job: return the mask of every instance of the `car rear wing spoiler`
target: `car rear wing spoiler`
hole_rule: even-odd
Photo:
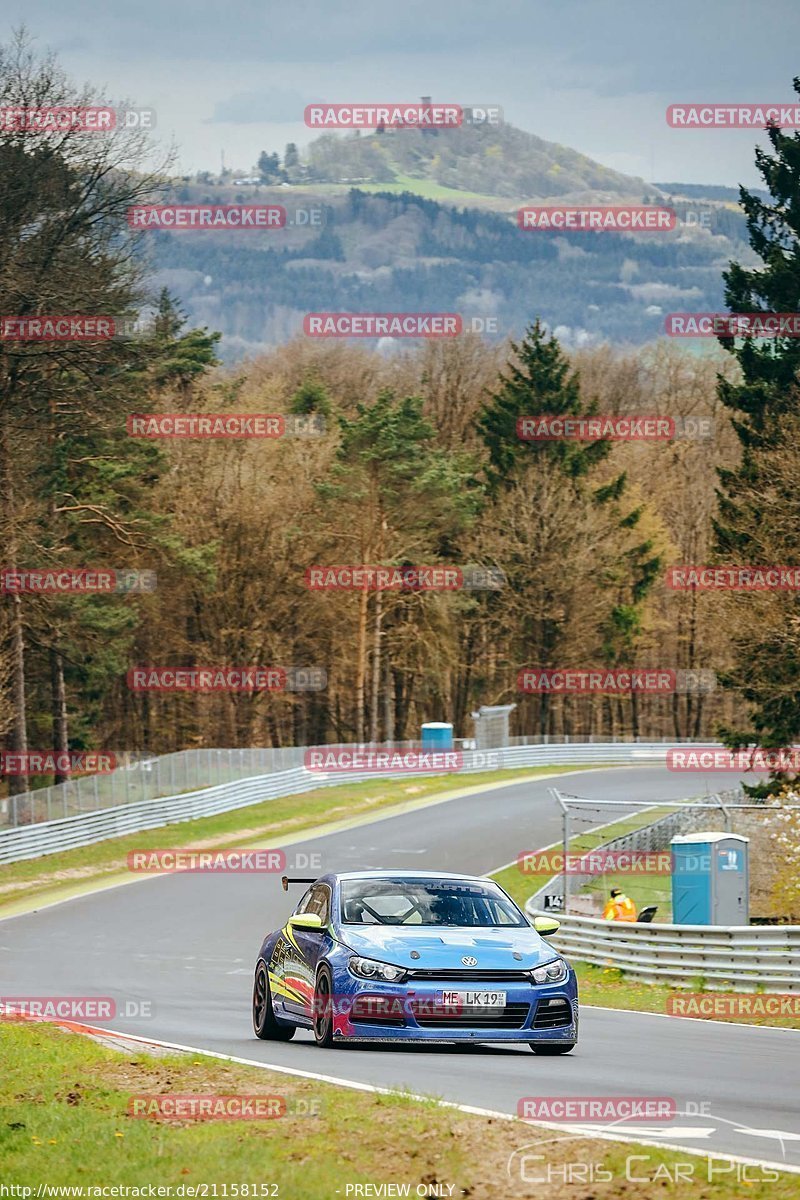
[[[282,876],[281,881],[282,889],[287,893],[290,884],[308,885],[317,882],[317,877],[294,877]]]

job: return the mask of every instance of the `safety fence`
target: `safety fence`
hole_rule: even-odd
[[[307,748],[296,747],[283,750],[199,751],[189,753],[225,756],[219,769],[234,772],[251,770],[251,774],[207,787],[149,799],[133,799],[112,804],[101,803],[92,810],[41,820],[17,807],[12,827],[0,830],[0,863],[16,861],[93,843],[109,838],[223,812],[278,797],[301,793],[315,788],[375,779],[375,771],[330,773],[308,770],[303,764]],[[458,750],[458,776],[481,771],[530,767],[584,765],[641,765],[665,762],[667,749],[675,742],[563,742],[556,744],[514,745],[495,750]],[[381,773],[383,777],[431,774],[430,770]],[[266,760],[249,756],[272,755],[266,774],[257,769]],[[160,758],[162,772],[169,769]]]
[[[743,804],[744,798],[743,788],[739,787],[710,795],[695,803],[684,800],[670,812],[645,825],[614,837],[593,848],[597,852],[634,852],[648,854],[669,850],[672,837],[708,827],[709,812],[719,812],[721,824],[728,828],[730,812],[743,807],[749,811],[756,806]],[[556,875],[547,882],[528,901],[534,908],[552,911],[563,907],[565,879],[564,875]],[[575,895],[586,885],[596,879],[596,874],[572,870],[567,878],[569,893]],[[657,806],[662,809],[668,806],[668,802],[662,802]],[[609,824],[612,830],[619,818]],[[562,795],[562,799],[569,803],[570,799]],[[550,789],[554,793],[562,794],[556,789]]]
[[[0,801],[0,825],[25,825],[173,795],[301,766],[303,761],[303,748],[282,748],[212,749],[192,749],[159,756],[140,752],[116,753],[115,758],[119,764],[113,771],[76,777],[66,782],[17,794]]]
[[[307,746],[275,748],[267,747],[189,749],[158,756],[141,751],[116,753],[118,765],[113,771],[74,778],[66,782],[21,793],[0,800],[0,827],[25,825],[178,794],[302,766]],[[529,735],[511,738],[508,749],[536,746],[552,747],[602,747],[612,744],[635,746],[647,758],[648,747],[676,745],[679,741],[665,739],[661,742],[642,742],[620,739]],[[387,747],[406,750],[420,744],[406,740],[381,743]],[[456,739],[455,750],[476,750],[474,739]]]

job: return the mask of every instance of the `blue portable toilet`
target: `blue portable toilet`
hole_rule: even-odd
[[[421,725],[421,742],[423,750],[440,751],[453,749],[453,724],[443,722],[428,722]]]
[[[672,861],[672,919],[674,924],[713,925],[737,926],[749,924],[749,838],[722,832],[704,832],[678,836],[671,839]]]

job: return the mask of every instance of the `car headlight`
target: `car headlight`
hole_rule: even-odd
[[[567,964],[564,960],[558,958],[542,966],[535,968],[528,972],[533,981],[538,984],[557,983],[565,981],[568,977],[569,971]]]
[[[359,978],[384,982],[399,983],[405,980],[407,973],[404,968],[363,957],[352,957],[349,961],[349,970]]]

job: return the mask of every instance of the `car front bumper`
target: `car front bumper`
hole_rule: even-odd
[[[503,1009],[443,1008],[436,995],[444,990],[457,990],[452,983],[430,982],[399,985],[364,983],[349,993],[345,1003],[334,1007],[334,1038],[340,1041],[427,1042],[513,1042],[520,1043],[541,1042],[572,1043],[577,1041],[579,1019],[577,989],[574,973],[570,970],[569,979],[559,984],[537,985],[527,982],[495,985],[506,993],[506,1003]],[[481,984],[480,989],[494,990],[490,984]]]

